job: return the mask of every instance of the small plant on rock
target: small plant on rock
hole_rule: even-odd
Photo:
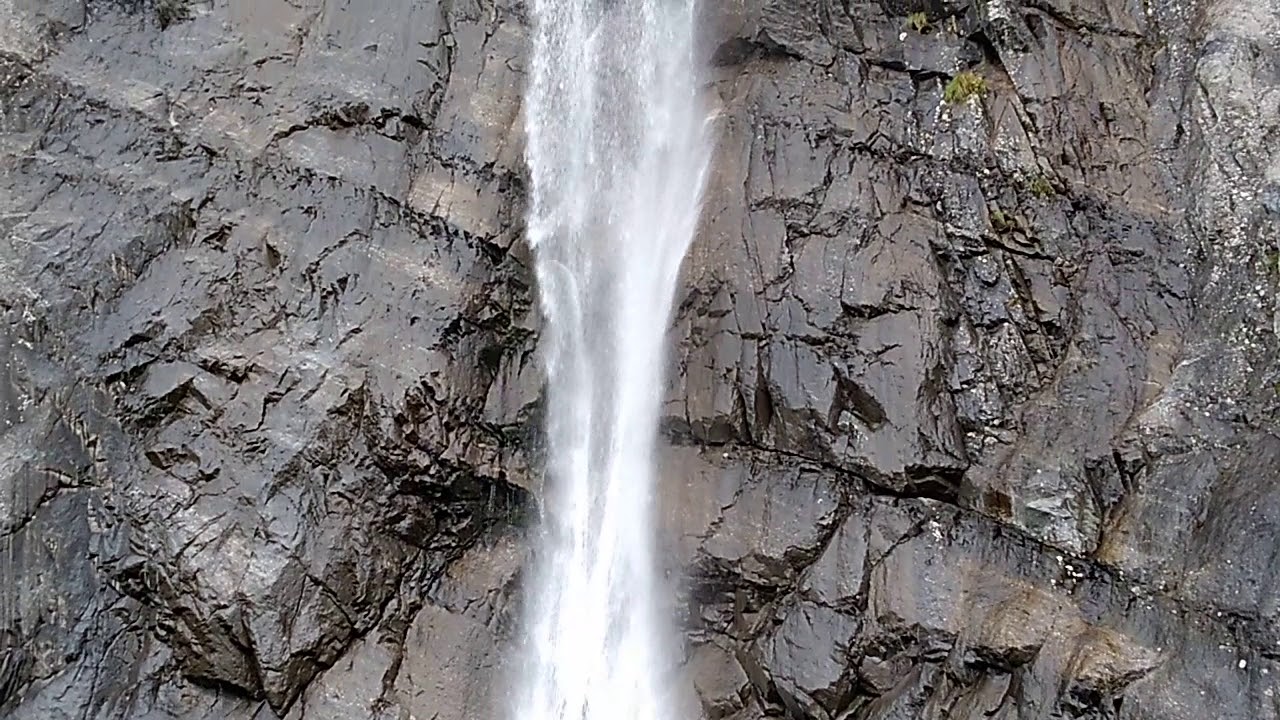
[[[997,233],[1002,234],[1012,232],[1018,229],[1019,225],[1017,219],[1010,215],[999,209],[995,209],[990,214],[990,219],[992,227]]]
[[[964,71],[959,73],[950,80],[944,88],[944,100],[951,104],[962,104],[975,97],[980,98],[984,96],[987,90],[987,83],[985,79],[971,71]]]
[[[1039,175],[1030,181],[1029,190],[1034,196],[1042,199],[1050,197],[1056,194],[1054,187],[1045,175]]]
[[[158,21],[162,30],[177,23],[190,19],[191,15],[191,10],[189,6],[189,0],[156,0],[155,9]]]
[[[910,27],[920,34],[927,34],[931,28],[926,12],[920,11],[911,13],[907,16],[907,20]]]

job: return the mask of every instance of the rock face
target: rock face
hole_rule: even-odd
[[[666,404],[662,541],[687,650],[680,671],[708,719],[1280,719],[1280,340],[1280,1],[1266,0],[729,0],[705,5],[720,128],[717,164],[671,337],[676,368]],[[0,717],[22,719],[453,720],[507,717],[518,658],[520,587],[540,485],[538,316],[524,243],[520,102],[528,30],[524,7],[509,0],[342,2],[338,0],[0,0]]]

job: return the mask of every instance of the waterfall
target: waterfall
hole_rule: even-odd
[[[522,720],[673,720],[669,689],[662,678],[672,664],[666,648],[675,631],[655,606],[657,580],[654,553],[654,450],[666,362],[665,338],[682,259],[695,232],[711,146],[694,49],[694,0],[533,0],[534,41],[530,83],[526,95],[527,158],[532,182],[528,228],[546,323],[542,341],[548,380],[546,403],[547,458],[542,533],[531,591],[524,684],[512,714]]]

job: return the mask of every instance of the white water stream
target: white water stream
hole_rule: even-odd
[[[511,712],[521,720],[675,720],[666,676],[672,662],[666,651],[675,634],[668,618],[656,610],[657,582],[654,557],[654,448],[667,354],[665,342],[681,261],[695,232],[711,145],[694,46],[695,0],[531,0],[535,30],[531,76],[526,98],[527,161],[533,178],[528,226],[546,322],[543,339],[547,374],[547,461],[542,541],[532,589],[528,665],[521,669],[524,686]]]

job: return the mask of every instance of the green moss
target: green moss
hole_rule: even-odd
[[[920,34],[927,34],[930,29],[930,24],[926,13],[922,11],[910,13],[907,17],[907,21],[910,27]]]
[[[188,0],[156,0],[155,11],[161,29],[165,29],[174,24],[190,19],[191,11]]]
[[[980,98],[987,93],[987,83],[985,79],[971,71],[963,71],[954,76],[947,84],[944,89],[944,100],[951,104],[962,104],[975,97]]]
[[[1050,197],[1056,194],[1056,190],[1046,176],[1039,175],[1032,179],[1029,185],[1030,192],[1035,196],[1042,199]]]

